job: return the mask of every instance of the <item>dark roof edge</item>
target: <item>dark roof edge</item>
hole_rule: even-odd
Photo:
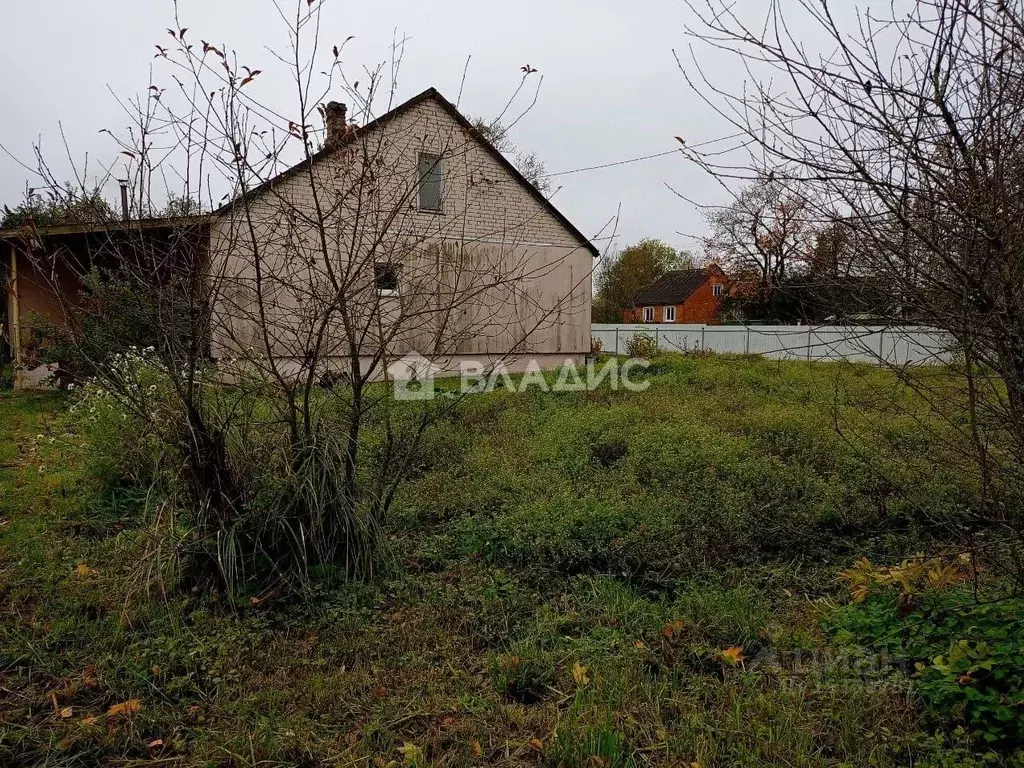
[[[300,162],[215,210],[211,215],[218,215],[232,208],[244,199],[257,196],[277,182],[305,168],[310,164],[350,144],[360,137],[389,122],[409,109],[433,98],[480,144],[552,215],[596,258],[600,256],[600,251],[546,197],[518,171],[513,164],[482,136],[456,107],[435,89],[431,87],[356,130],[336,146],[319,150]]]
[[[0,229],[0,239],[12,239],[25,237],[27,231],[42,237],[80,234],[122,232],[165,228],[180,228],[207,224],[212,213],[177,217],[163,217],[123,220],[117,218],[107,222],[66,224],[37,227],[29,223],[14,228]]]

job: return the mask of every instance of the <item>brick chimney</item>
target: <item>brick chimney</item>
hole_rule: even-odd
[[[339,145],[348,132],[347,115],[347,104],[332,101],[327,104],[324,113],[325,134],[324,147],[331,148]]]

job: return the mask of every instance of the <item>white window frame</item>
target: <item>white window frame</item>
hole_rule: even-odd
[[[676,323],[676,307],[672,305],[668,305],[663,307],[663,322],[668,323]]]
[[[720,283],[713,283],[713,295],[717,298],[721,298],[724,294],[724,285]]]
[[[652,306],[645,306],[642,311],[643,323],[653,323],[655,315],[655,308]]]

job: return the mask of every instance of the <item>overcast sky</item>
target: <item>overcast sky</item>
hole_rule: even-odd
[[[398,90],[401,101],[433,85],[452,100],[457,97],[467,56],[472,58],[460,106],[465,114],[488,116],[498,113],[520,79],[520,67],[528,63],[544,77],[538,104],[513,131],[512,138],[524,149],[537,152],[551,173],[604,164],[673,149],[676,134],[693,142],[719,137],[726,129],[690,91],[673,58],[672,49],[686,50],[687,9],[680,0],[519,0],[500,4],[475,0],[324,0],[323,48],[355,35],[346,52],[354,67],[384,59],[394,31],[409,38]],[[52,0],[19,4],[7,1],[2,12],[5,41],[0,50],[3,113],[0,140],[6,150],[31,163],[31,145],[41,138],[45,154],[59,167],[63,151],[57,123],[61,122],[75,156],[113,161],[118,153],[101,128],[122,129],[127,122],[111,91],[125,98],[146,90],[156,45],[171,42],[165,28],[173,25],[171,0]],[[703,231],[701,212],[666,188],[669,183],[693,199],[714,203],[724,199],[721,189],[677,155],[555,178],[555,203],[585,234],[595,235],[621,207],[619,246],[644,237],[658,237],[682,249],[695,247],[687,235]],[[271,73],[277,66],[264,47],[284,48],[288,37],[269,0],[180,0],[180,13],[192,39],[224,43],[240,52],[242,62]],[[27,171],[5,155],[0,157],[0,200],[15,205],[31,182]],[[283,79],[269,75],[260,81],[259,101],[285,108],[295,102]],[[738,0],[755,13],[765,0]],[[116,198],[116,184],[107,195]]]

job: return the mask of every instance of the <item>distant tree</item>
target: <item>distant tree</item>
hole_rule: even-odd
[[[161,217],[172,218],[182,217],[196,215],[200,213],[200,202],[193,197],[171,193],[163,209],[161,209],[157,215]]]
[[[852,272],[854,257],[851,231],[841,222],[834,222],[823,227],[816,232],[807,257],[807,271],[811,276],[823,278],[836,278],[848,276]]]
[[[550,191],[551,185],[547,173],[545,164],[535,152],[522,152],[510,138],[508,128],[497,120],[488,121],[483,118],[477,117],[472,120],[473,127],[513,164],[520,173],[541,193],[546,194]]]
[[[703,245],[708,258],[720,263],[732,277],[732,286],[728,303],[731,311],[762,320],[781,319],[785,297],[780,294],[787,280],[805,269],[817,232],[807,212],[806,203],[801,197],[769,177],[759,180],[739,192],[730,206],[712,209],[706,217],[711,233],[704,240]]]
[[[3,209],[3,217],[0,221],[0,228],[12,228],[21,226],[29,221],[33,221],[36,226],[50,226],[81,223],[100,223],[115,220],[117,215],[114,209],[103,196],[98,187],[89,190],[76,187],[67,181],[62,187],[55,187],[44,194],[34,189],[28,189],[24,200],[13,209],[5,205]]]
[[[678,251],[659,239],[645,239],[607,258],[596,277],[596,294],[593,306],[593,322],[613,323],[622,321],[622,310],[630,306],[633,296],[668,271],[696,267],[696,262],[692,254],[686,251]]]

